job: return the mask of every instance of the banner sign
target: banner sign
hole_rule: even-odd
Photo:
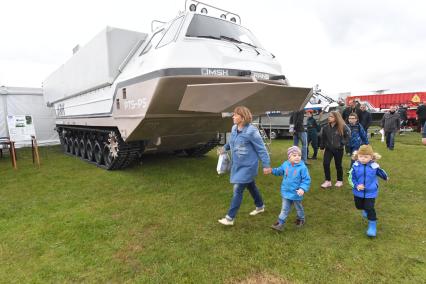
[[[7,118],[8,128],[9,132],[10,140],[16,142],[24,141],[28,141],[31,140],[31,136],[35,136],[35,126],[34,128],[33,120],[31,115],[8,115]]]

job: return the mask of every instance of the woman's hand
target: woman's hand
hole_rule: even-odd
[[[364,190],[365,186],[363,184],[359,184],[357,187],[357,190],[360,191]]]
[[[272,173],[272,168],[263,168],[263,171],[264,175],[267,175]]]
[[[225,153],[226,152],[224,148],[225,147],[218,147],[217,150],[217,155],[220,155]]]

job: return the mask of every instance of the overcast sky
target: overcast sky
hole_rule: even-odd
[[[294,86],[312,87],[317,83],[325,93],[335,97],[342,92],[350,92],[354,95],[369,94],[374,90],[387,89],[392,92],[426,91],[426,2],[414,0],[358,0],[354,1],[336,0],[313,1],[279,0],[246,1],[241,0],[210,0],[205,2],[239,14],[243,25],[253,32],[265,48],[276,55],[282,66],[283,72]],[[71,1],[37,0],[2,1],[0,21],[0,86],[40,87],[46,77],[72,56],[72,47],[78,44],[84,45],[107,25],[144,32],[150,32],[151,20],[167,21],[175,17],[179,11],[184,9],[184,1],[168,0],[144,1],[122,0],[118,1],[104,0],[75,0]]]

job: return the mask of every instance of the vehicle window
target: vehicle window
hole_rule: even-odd
[[[193,18],[188,28],[186,35],[188,37],[202,37],[218,39],[233,39],[252,45],[256,47],[262,47],[258,41],[252,33],[247,29],[229,21],[218,18],[211,17],[197,14]]]
[[[148,43],[145,47],[143,51],[142,51],[140,55],[146,54],[147,53],[151,50],[152,46],[156,46],[157,45],[159,41],[162,37],[164,33],[164,29],[161,30],[157,32],[153,35]]]
[[[162,47],[173,41],[175,37],[184,18],[185,17],[181,17],[177,19],[176,19],[170,26],[166,33],[165,33],[163,37],[159,43],[157,47],[158,48]]]

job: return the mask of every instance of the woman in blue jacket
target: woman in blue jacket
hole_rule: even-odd
[[[233,196],[230,207],[227,214],[224,218],[218,220],[218,222],[224,225],[233,225],[237,213],[242,201],[244,189],[247,188],[254,200],[256,208],[249,214],[252,216],[264,212],[264,205],[262,197],[255,183],[255,179],[258,171],[258,160],[262,160],[263,169],[264,173],[268,173],[270,168],[270,158],[263,141],[257,128],[251,124],[252,120],[252,115],[249,109],[243,106],[235,107],[233,115],[233,121],[234,125],[231,132],[230,141],[219,151],[222,152],[230,150],[232,159],[230,181],[233,185]]]
[[[353,159],[357,161],[355,161],[350,172],[349,181],[353,189],[354,199],[355,205],[357,209],[362,210],[362,216],[368,219],[368,229],[366,233],[368,237],[376,237],[376,224],[377,220],[375,208],[374,207],[376,199],[378,195],[378,181],[377,177],[387,180],[389,179],[386,173],[379,165],[376,161],[380,159],[380,155],[373,152],[371,145],[362,145],[356,153],[355,151]]]

